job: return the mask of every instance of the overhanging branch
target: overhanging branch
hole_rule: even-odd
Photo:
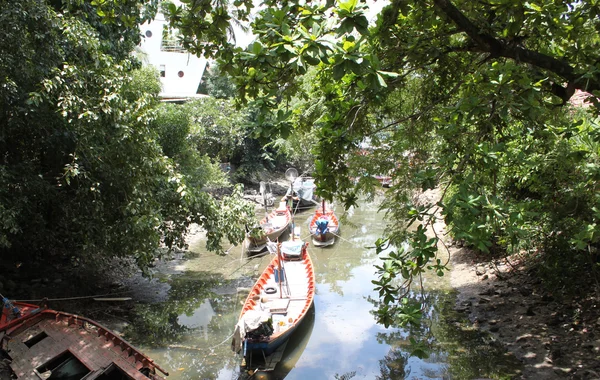
[[[491,58],[502,57],[512,59],[518,62],[529,64],[556,74],[563,78],[568,84],[566,88],[558,89],[556,85],[553,92],[565,100],[568,100],[576,88],[585,91],[600,90],[600,84],[597,79],[583,78],[577,73],[574,67],[570,65],[565,61],[551,56],[527,49],[517,45],[507,44],[486,33],[482,33],[480,28],[469,19],[449,0],[433,0],[435,6],[469,36],[476,46],[476,50],[490,53]]]

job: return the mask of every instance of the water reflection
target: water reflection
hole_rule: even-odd
[[[230,333],[231,327],[235,324],[240,298],[235,289],[239,281],[227,280],[220,275],[208,272],[196,272],[171,277],[167,302],[137,305],[135,310],[136,318],[125,331],[126,337],[142,347],[148,347],[144,350],[157,361],[169,369],[171,379],[188,378],[217,379],[220,372],[229,370],[231,372],[237,367],[236,359],[230,352],[229,340],[225,339]]]
[[[424,295],[429,314],[427,324],[402,328],[395,326],[387,328],[377,324],[373,313],[377,305],[378,294],[373,290],[376,271],[374,267],[380,260],[371,247],[386,227],[377,202],[365,202],[347,214],[340,237],[333,246],[325,248],[309,247],[317,279],[314,310],[289,340],[282,360],[270,378],[281,379],[403,379],[452,378],[463,379],[481,377],[498,378],[513,373],[518,364],[508,358],[485,337],[463,327],[458,316],[451,310],[455,299],[444,280],[427,279],[425,284],[436,284]],[[172,273],[164,280],[169,286],[166,301],[136,305],[137,318],[126,331],[126,337],[145,351],[170,372],[169,379],[237,379],[241,359],[230,350],[230,338],[248,290],[271,259],[268,255],[250,259],[241,256],[241,247],[233,247],[229,256],[219,256],[206,252],[202,242],[194,246],[182,273]],[[410,337],[428,346],[430,355],[422,358],[411,356]],[[296,215],[296,224],[302,228],[301,237],[308,237],[307,221],[314,210],[308,210]]]

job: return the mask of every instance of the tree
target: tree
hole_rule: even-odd
[[[423,1],[395,0],[382,11],[375,25],[369,29],[364,5],[356,0],[322,4],[266,1],[251,26],[258,39],[243,52],[223,58],[219,67],[237,79],[241,100],[253,102],[276,123],[267,125],[267,135],[275,136],[291,128],[291,98],[316,96],[323,99],[324,112],[313,132],[318,136],[316,170],[320,194],[328,199],[339,197],[349,206],[357,201],[357,190],[349,180],[356,171],[348,157],[368,135],[385,145],[397,183],[387,203],[392,227],[387,240],[382,240],[378,246],[410,239],[412,250],[395,252],[380,273],[379,290],[386,303],[379,317],[387,324],[404,309],[401,302],[414,278],[428,268],[444,274],[444,261],[436,257],[437,238],[426,238],[424,227],[409,233],[402,227],[415,222],[428,226],[440,211],[449,224],[455,237],[485,252],[505,254],[525,249],[544,248],[550,253],[563,251],[557,260],[547,260],[550,267],[559,264],[577,270],[595,271],[599,237],[596,187],[598,152],[597,100],[592,96],[588,117],[574,116],[567,103],[576,89],[599,95],[598,5],[590,1],[570,3],[542,0],[534,2],[437,0]],[[444,190],[439,204],[416,205],[412,201],[413,191],[439,186]],[[312,67],[317,68],[314,91],[303,90],[301,77]]]
[[[206,66],[198,91],[199,93],[206,94],[218,99],[229,99],[235,97],[237,90],[230,76],[221,72],[216,64],[211,64]]]
[[[152,123],[158,101],[158,78],[136,71],[139,65],[130,54],[139,41],[138,24],[155,13],[155,2],[71,1],[59,2],[27,1],[16,2],[2,1],[0,17],[3,38],[0,42],[0,114],[2,159],[0,169],[0,253],[5,259],[18,258],[29,264],[65,257],[97,262],[108,257],[133,257],[144,270],[160,252],[155,249],[162,243],[170,247],[183,245],[185,232],[191,223],[198,223],[207,230],[209,248],[218,251],[222,237],[238,243],[244,236],[243,226],[236,222],[253,215],[252,209],[240,199],[240,188],[230,197],[215,199],[203,190],[208,179],[179,171],[174,157],[179,143],[161,146],[158,132]]]

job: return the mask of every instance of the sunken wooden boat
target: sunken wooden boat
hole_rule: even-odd
[[[242,353],[244,359],[241,367],[252,368],[252,356],[257,354],[261,358],[268,356],[284,343],[305,317],[313,304],[315,289],[315,277],[312,261],[307,251],[308,244],[300,239],[282,242],[277,244],[277,254],[261,275],[251,290],[245,302],[235,329],[231,348],[237,353]]]
[[[246,236],[246,245],[248,254],[251,255],[263,251],[266,247],[268,241],[275,242],[288,228],[292,219],[291,211],[285,202],[280,202],[279,208],[275,209],[259,222],[259,227],[256,229],[248,232]]]
[[[319,247],[331,245],[335,243],[335,238],[339,235],[340,223],[332,208],[326,206],[324,200],[321,207],[316,210],[309,222],[309,231],[314,245]]]
[[[10,361],[10,366],[17,379],[37,380],[41,379],[100,380],[121,380],[125,379],[144,380],[163,380],[158,371],[168,377],[168,373],[152,360],[129,343],[105,327],[89,319],[76,315],[49,309],[44,305],[40,306],[18,302],[11,302],[3,297],[4,306],[0,318],[0,349]]]

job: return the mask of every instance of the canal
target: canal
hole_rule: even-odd
[[[377,200],[361,202],[360,207],[344,212],[338,208],[336,213],[340,218],[343,214],[341,236],[333,246],[325,248],[308,247],[316,271],[317,285],[313,311],[290,339],[281,362],[269,379],[439,379],[510,378],[519,367],[514,358],[506,354],[488,337],[470,328],[464,317],[453,310],[455,295],[445,278],[426,278],[427,319],[423,325],[404,328],[393,326],[387,328],[376,323],[374,312],[376,308],[377,294],[371,281],[376,278],[374,265],[381,261],[373,247],[375,240],[381,236],[386,225]],[[135,318],[125,329],[125,337],[145,352],[170,373],[169,379],[238,379],[240,359],[230,349],[230,339],[248,290],[271,259],[268,255],[249,259],[243,256],[240,247],[232,247],[224,257],[206,252],[203,238],[197,238],[184,257],[159,273],[155,282],[161,285],[148,291],[146,302],[135,305]],[[314,209],[296,214],[295,221],[301,228],[301,236],[308,240],[307,221]],[[416,344],[425,348],[425,353],[410,356]]]

